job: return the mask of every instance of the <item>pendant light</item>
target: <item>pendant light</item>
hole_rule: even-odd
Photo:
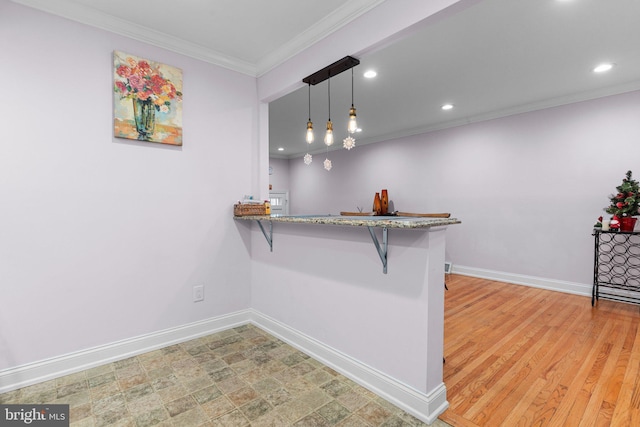
[[[333,134],[333,127],[330,116],[330,76],[329,74],[328,83],[328,118],[325,137],[324,138],[324,142],[327,146],[327,147],[332,145],[334,141]]]
[[[324,140],[326,146],[327,156],[323,162],[324,168],[329,172],[332,168],[332,162],[328,157],[329,146],[333,145],[334,141],[333,128],[333,123],[331,122],[330,111],[331,104],[330,97],[331,93],[330,84],[330,78],[350,69],[360,64],[358,59],[350,56],[346,56],[330,65],[306,77],[302,81],[309,86],[309,119],[307,123],[307,142],[310,144],[313,140],[313,126],[310,115],[310,85],[316,85],[328,79],[328,118]],[[352,149],[355,145],[355,139],[351,136],[357,129],[357,124],[355,121],[356,111],[353,101],[353,69],[352,71],[352,103],[349,115],[350,119],[348,129],[349,130],[347,138],[343,140],[343,144],[346,149]],[[308,165],[312,162],[312,157],[308,152],[304,157],[304,163]]]
[[[314,142],[313,126],[310,115],[311,115],[310,98],[310,92],[311,82],[308,85],[309,91],[308,89],[309,119],[308,117],[306,136],[306,141],[309,145]],[[307,152],[303,159],[304,163],[308,166],[312,163],[312,155]]]
[[[309,112],[309,116],[307,124],[306,139],[306,143],[310,144],[314,142],[313,126],[310,115],[311,115],[310,92],[311,85],[309,82],[308,86],[309,90],[308,92]]]
[[[328,151],[329,147],[334,143],[333,136],[333,129],[330,114],[330,75],[329,73],[328,84],[328,119],[326,132],[325,136],[324,141],[327,147],[327,156],[323,164],[325,170],[330,171],[332,167],[332,162],[328,158]]]
[[[356,110],[354,106],[354,88],[353,77],[354,73],[353,68],[351,68],[352,74],[351,84],[352,88],[352,102],[351,107],[349,111],[349,116],[348,127],[347,129],[349,134],[354,134],[358,128],[356,118]]]

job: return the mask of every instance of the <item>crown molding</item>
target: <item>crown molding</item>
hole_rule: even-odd
[[[471,116],[437,124],[407,129],[369,139],[363,139],[359,141],[362,145],[370,143],[385,141],[457,127],[522,114],[589,101],[602,98],[640,90],[640,81],[636,81],[628,83],[562,96],[547,99],[537,102],[528,103],[486,113]]]
[[[445,122],[398,130],[370,137],[363,137],[358,139],[356,148],[369,144],[399,139],[481,122],[552,108],[583,102],[640,90],[640,81],[627,83],[559,97],[551,98],[538,102],[523,104],[487,113],[474,115]],[[323,147],[313,150],[306,150],[310,154],[314,155],[342,149],[342,144],[336,144],[329,148]],[[305,153],[297,152],[286,155],[275,155],[271,153],[269,157],[290,159],[302,158]]]
[[[49,0],[12,0],[13,2],[49,13],[84,24],[101,29],[162,48],[245,74],[256,76],[256,65],[220,53],[205,47],[113,16],[77,3],[65,0],[53,2]]]
[[[201,45],[125,20],[68,0],[59,0],[54,2],[50,0],[10,0],[13,2],[120,35],[181,54],[209,63],[255,77],[263,74],[279,65],[383,2],[387,0],[351,0],[282,46],[268,54],[256,64],[251,63],[232,56],[226,55]]]
[[[319,21],[297,36],[274,51],[270,52],[267,56],[259,61],[256,65],[258,77],[262,75],[308,48],[349,23],[365,13],[386,1],[387,0],[350,0],[323,19]]]

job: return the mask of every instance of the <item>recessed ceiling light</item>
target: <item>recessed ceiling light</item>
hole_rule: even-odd
[[[454,108],[454,105],[452,104],[443,104],[441,107],[441,109],[447,111],[445,110],[450,110]]]
[[[368,70],[363,74],[365,78],[372,78],[376,77],[377,73],[376,71],[372,70]]]
[[[284,151],[284,148],[283,147],[279,147],[278,150],[279,151]]]
[[[362,129],[361,128],[357,128],[356,131],[357,132],[362,132]]]
[[[614,65],[615,64],[609,63],[604,63],[600,64],[593,69],[593,72],[600,73],[608,71],[612,69]]]

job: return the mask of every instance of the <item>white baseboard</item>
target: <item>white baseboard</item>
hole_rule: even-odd
[[[81,371],[186,341],[234,327],[249,323],[251,314],[251,310],[245,310],[161,331],[93,348],[0,371],[0,394]]]
[[[544,278],[490,270],[466,266],[454,265],[451,273],[480,278],[527,286],[585,296],[591,296],[592,292],[592,285]]]
[[[318,341],[280,322],[257,311],[253,310],[252,317],[253,324],[335,370],[350,379],[380,396],[419,419],[429,424],[433,423],[449,406],[446,397],[446,388],[443,382],[427,394],[418,391],[381,372],[370,367],[353,358]]]
[[[253,309],[248,309],[226,315],[165,330],[77,352],[0,371],[0,394],[38,383],[50,380],[130,357],[249,323],[253,324],[305,353],[389,401],[419,419],[429,424],[435,421],[439,415],[447,409],[446,390],[444,382],[426,395],[381,372],[374,369],[292,328]]]

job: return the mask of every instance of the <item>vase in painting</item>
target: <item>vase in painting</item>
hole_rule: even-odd
[[[144,100],[134,99],[133,102],[133,108],[135,124],[138,135],[138,140],[151,141],[155,129],[156,109],[151,99]]]

